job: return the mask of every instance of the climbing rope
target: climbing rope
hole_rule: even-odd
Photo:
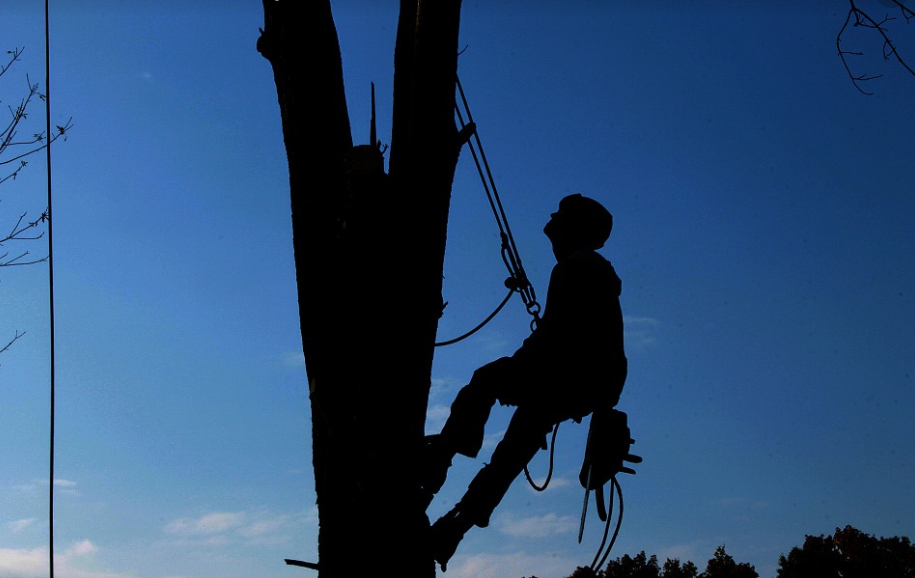
[[[536,327],[541,310],[533,288],[524,270],[518,250],[487,159],[466,96],[459,78],[456,78],[456,84],[467,119],[466,124],[460,109],[456,104],[456,114],[462,130],[468,125],[473,125],[473,140],[468,142],[469,149],[474,160],[492,211],[500,231],[502,259],[511,276],[505,282],[507,287],[518,292],[528,312],[533,318],[531,325],[532,330]]]
[[[486,317],[483,321],[471,330],[456,338],[442,342],[437,342],[433,345],[437,347],[451,345],[471,336],[487,324],[501,311],[511,298],[514,292],[513,288],[509,290],[508,294],[490,315]]]
[[[621,487],[615,476],[610,478],[611,485],[609,502],[610,506],[601,543],[590,566],[591,570],[596,573],[603,567],[614,545],[619,533],[623,516],[623,497]],[[619,507],[619,512],[615,529],[608,545],[607,539],[612,521],[612,513],[613,497],[614,489],[618,497]]]
[[[549,465],[547,475],[542,485],[539,485],[534,482],[530,474],[527,466],[524,467],[524,473],[528,482],[535,491],[542,492],[547,488],[552,476],[554,465],[555,441],[557,436],[559,424],[558,423],[554,426],[550,444]]]
[[[455,102],[455,112],[461,131],[472,128],[472,139],[467,142],[489,204],[499,230],[501,244],[500,254],[510,276],[504,281],[509,292],[495,310],[473,329],[456,338],[433,344],[437,347],[454,344],[474,334],[492,320],[505,306],[513,294],[517,292],[521,298],[527,312],[531,316],[530,329],[534,331],[540,319],[541,306],[537,300],[535,291],[526,274],[494,179],[460,79],[456,77],[456,85],[460,98],[461,107]],[[538,492],[546,489],[552,477],[554,461],[555,441],[558,430],[558,423],[553,430],[550,449],[548,472],[543,484],[539,485],[534,482],[526,465],[523,471],[529,483]]]
[[[455,79],[462,107],[455,104],[456,117],[463,132],[469,126],[472,130],[472,139],[467,143],[478,172],[492,212],[499,230],[501,243],[500,252],[503,261],[509,273],[504,285],[510,290],[508,294],[492,313],[473,329],[456,338],[433,344],[438,347],[456,343],[474,334],[496,316],[508,302],[512,294],[518,292],[527,311],[533,318],[530,325],[531,331],[535,329],[540,317],[541,308],[532,285],[526,275],[508,220],[483,148],[482,143],[471,113],[467,99],[459,79]]]

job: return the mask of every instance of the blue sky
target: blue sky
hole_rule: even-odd
[[[879,59],[880,42],[857,32],[860,71],[883,73],[867,98],[853,88],[835,52],[835,39],[847,6],[839,0],[732,7],[725,2],[533,3],[464,1],[459,69],[528,273],[543,298],[553,258],[540,228],[563,195],[579,191],[602,201],[616,216],[613,236],[604,251],[622,277],[630,376],[621,402],[645,462],[623,482],[627,512],[615,554],[647,552],[705,563],[719,544],[770,578],[780,555],[812,535],[849,524],[876,536],[915,535],[913,384],[915,301],[912,171],[915,79]],[[283,557],[316,560],[316,516],[310,464],[310,416],[300,347],[285,157],[271,69],[254,47],[262,17],[260,2],[124,2],[52,0],[52,121],[74,120],[71,138],[54,150],[55,267],[57,338],[57,574],[63,578],[293,577],[310,571],[283,566]],[[38,266],[1,272],[0,335],[27,332],[0,360],[0,578],[46,576],[48,395],[47,268]],[[472,529],[446,573],[452,578],[503,576],[562,578],[592,559],[601,531],[593,512],[582,546],[575,543],[582,495],[576,480],[587,428],[566,424],[559,431],[555,477],[548,492],[536,494],[519,479],[486,529]],[[464,155],[455,181],[445,273],[446,314],[439,329],[442,339],[461,333],[487,314],[503,295],[498,234],[468,155]],[[389,143],[395,2],[334,2],[355,141],[368,141],[369,82],[376,83],[379,139]],[[521,302],[515,302],[473,339],[436,352],[428,431],[439,429],[453,397],[476,367],[515,350],[529,330]],[[21,2],[2,8],[2,49],[25,45],[23,60],[0,83],[4,103],[43,74],[42,3]],[[45,208],[44,160],[36,157],[17,182],[0,184],[0,219]],[[458,459],[429,516],[449,510],[486,457]],[[891,28],[915,61],[912,29],[897,21]],[[494,444],[511,414],[497,408],[488,431]],[[535,478],[546,473],[545,452],[531,464]],[[875,14],[886,11],[880,2],[861,0]],[[29,121],[44,126],[37,107]]]

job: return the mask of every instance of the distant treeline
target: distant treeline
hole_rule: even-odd
[[[802,546],[792,548],[788,555],[779,556],[776,578],[915,578],[915,548],[907,537],[875,538],[848,525],[843,529],[837,529],[833,535],[807,536]],[[643,551],[633,557],[625,555],[607,563],[606,567],[597,573],[586,567],[579,568],[568,578],[760,578],[753,565],[735,562],[733,557],[727,554],[724,546],[719,546],[703,572],[692,562],[669,558],[661,565],[655,555],[649,556]]]

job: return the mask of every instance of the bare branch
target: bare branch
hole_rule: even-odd
[[[0,76],[2,76],[15,62],[19,61],[19,57],[24,49],[18,47],[7,51],[7,55],[11,55],[9,61],[4,65],[0,66]]]
[[[36,227],[41,223],[46,222],[50,217],[47,211],[44,211],[38,220],[29,222],[24,226],[22,223],[27,213],[23,213],[18,219],[16,224],[12,228],[10,233],[8,233],[6,237],[0,239],[0,246],[2,246],[5,242],[13,240],[35,240],[40,239],[43,235],[43,233],[33,237],[28,237],[22,236],[25,232]]]
[[[35,135],[38,139],[34,142],[43,142],[45,143],[17,156],[1,161],[0,162],[0,166],[10,163],[45,149],[48,145],[54,142],[62,136],[66,142],[67,138],[66,134],[72,127],[72,116],[64,126],[58,125],[57,128],[57,132],[49,139],[44,139],[44,133],[39,133]],[[0,147],[0,152],[2,152],[2,147]]]
[[[17,330],[14,337],[0,350],[0,354],[8,350],[12,345],[15,342],[20,338],[25,335],[26,332],[21,332],[21,333]]]
[[[864,52],[844,50],[841,45],[842,39],[850,24],[854,27],[860,27],[877,31],[884,40],[882,50],[884,60],[890,60],[892,56],[910,74],[915,78],[915,70],[903,58],[888,33],[887,29],[884,25],[896,19],[887,15],[884,19],[878,22],[856,5],[855,0],[849,0],[850,6],[847,18],[837,34],[836,43],[838,54],[854,86],[865,95],[872,95],[873,93],[866,91],[859,83],[879,78],[884,75],[854,74],[848,60],[848,56],[862,56]],[[900,10],[907,23],[915,17],[915,13],[897,0],[891,0]]]

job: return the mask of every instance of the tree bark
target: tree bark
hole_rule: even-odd
[[[323,578],[354,577],[380,564],[407,578],[428,578],[436,574],[427,543],[429,523],[422,506],[418,477],[418,459],[424,431],[435,335],[442,305],[441,284],[451,186],[460,146],[453,118],[460,0],[402,0],[396,45],[393,126],[389,175],[384,173],[382,156],[375,144],[353,147],[346,107],[339,46],[328,0],[264,1],[265,25],[257,48],[273,66],[288,160],[300,320],[312,408],[313,455],[319,515],[319,572]]]

